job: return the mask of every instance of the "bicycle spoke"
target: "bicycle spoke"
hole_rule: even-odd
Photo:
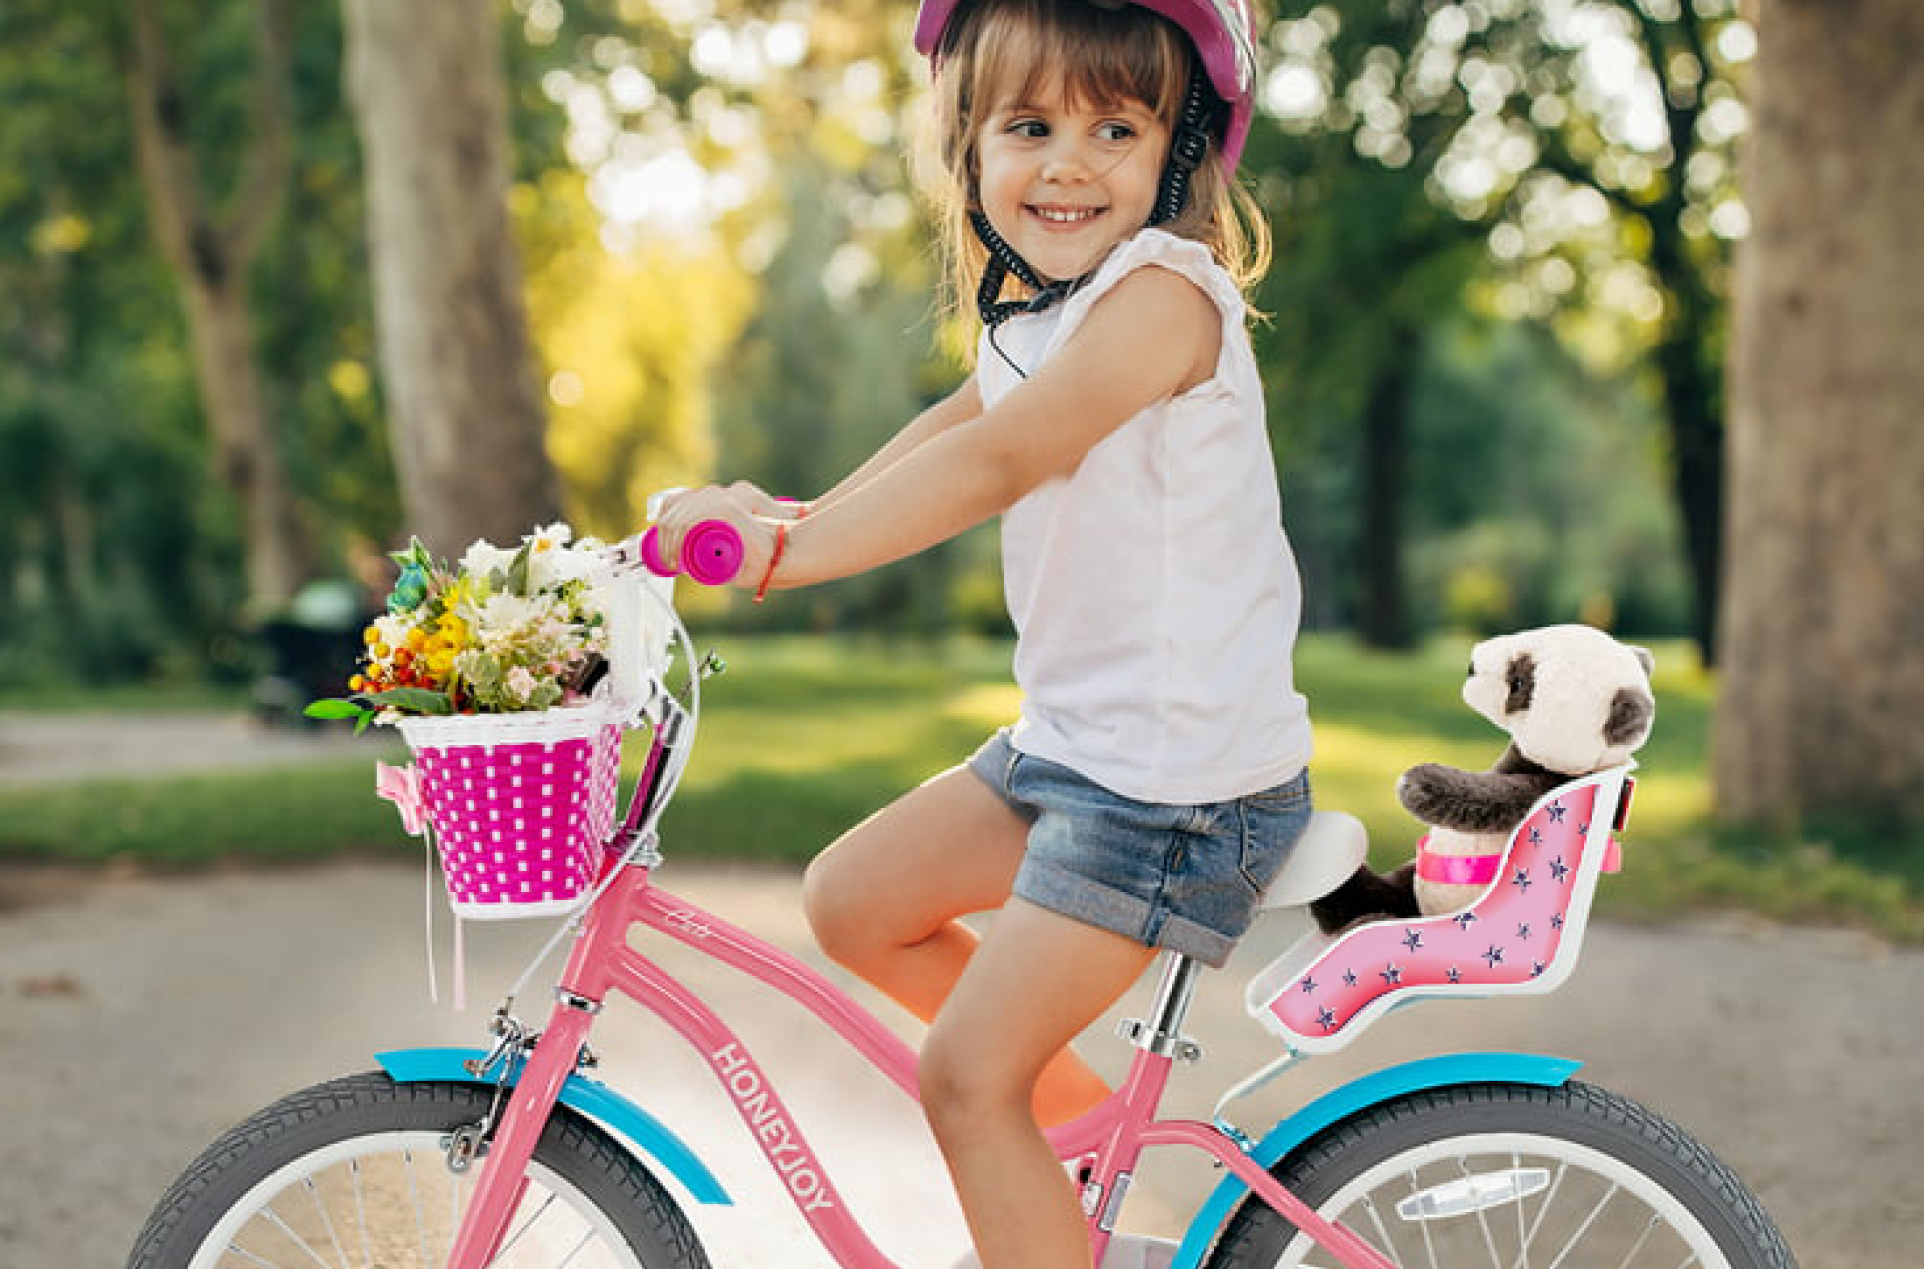
[[[405,1148],[402,1152],[402,1162],[415,1212],[416,1229],[423,1265],[433,1264],[428,1244],[425,1215],[416,1178],[413,1153]]]
[[[1637,1255],[1659,1224],[1656,1218],[1646,1221],[1644,1228],[1618,1265],[1617,1269],[1629,1269],[1636,1259]]]
[[[1383,1254],[1396,1265],[1403,1265],[1403,1258],[1388,1230],[1375,1203],[1371,1201],[1365,1201],[1365,1208],[1380,1240]]]
[[[585,1233],[566,1257],[556,1265],[554,1269],[568,1269],[580,1252],[588,1246],[595,1238],[593,1229]]]
[[[263,1269],[280,1269],[280,1267],[230,1242],[226,1248],[226,1252],[238,1256],[259,1266]]]
[[[1430,1269],[1440,1269],[1434,1239],[1427,1221],[1416,1222],[1422,1235],[1426,1255],[1429,1261]],[[1416,1169],[1413,1167],[1408,1171],[1410,1195],[1414,1196],[1422,1192],[1423,1187]]]
[[[331,1266],[270,1206],[261,1213],[265,1219],[276,1228],[303,1253],[323,1269],[336,1269]]]
[[[1555,1206],[1556,1199],[1568,1171],[1568,1164],[1560,1164],[1528,1233],[1524,1238],[1516,1263],[1519,1269],[1527,1269],[1528,1254],[1544,1221]]]
[[[374,1263],[370,1237],[360,1163],[359,1159],[351,1159],[348,1164],[352,1186],[354,1192],[363,1256],[363,1269],[373,1269]]]
[[[1583,1239],[1606,1207],[1619,1191],[1619,1186],[1613,1182],[1610,1187],[1574,1233],[1555,1259],[1551,1263],[1548,1269],[1559,1269],[1569,1255]]]
[[[336,1255],[339,1259],[341,1269],[351,1269],[345,1252],[326,1205],[311,1177],[302,1178],[302,1183],[308,1194]]]
[[[1529,1241],[1525,1234],[1525,1200],[1527,1196],[1520,1185],[1516,1190],[1514,1201],[1518,1241],[1517,1269],[1529,1269]],[[1510,1158],[1512,1172],[1522,1172],[1522,1157],[1519,1151],[1512,1151]]]
[[[492,1263],[501,1264],[509,1252],[534,1226],[556,1201],[555,1196],[550,1194],[536,1210],[525,1219],[518,1229],[514,1231],[497,1252]]]

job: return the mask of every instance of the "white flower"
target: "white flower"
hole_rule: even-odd
[[[486,579],[496,571],[507,572],[512,562],[514,553],[495,546],[484,540],[476,540],[462,557],[459,567],[461,573],[477,579]]]
[[[380,642],[391,649],[405,646],[408,634],[415,624],[413,613],[398,614],[386,613],[377,617],[373,623],[380,636]]]
[[[515,701],[526,704],[539,685],[534,675],[526,666],[516,666],[507,673],[505,684],[507,691]]]
[[[524,541],[532,547],[532,553],[538,555],[557,549],[566,547],[572,540],[572,528],[564,522],[557,522],[538,529],[527,535]]]
[[[541,549],[538,545],[531,553],[529,572],[530,588],[536,590],[557,590],[571,582],[591,579],[602,566],[597,552],[585,543],[572,548]]]
[[[482,641],[486,642],[490,636],[511,636],[526,629],[548,616],[551,610],[551,601],[541,597],[527,598],[500,592],[464,605],[464,618]]]

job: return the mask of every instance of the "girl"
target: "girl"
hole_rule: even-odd
[[[920,1062],[924,1104],[985,1269],[1089,1266],[1087,1234],[1075,1193],[1039,1128],[1089,1110],[1108,1089],[1066,1046],[1134,982],[1159,946],[1220,966],[1307,819],[1308,716],[1289,669],[1300,595],[1285,536],[1240,290],[1262,265],[1267,242],[1231,176],[1248,125],[1253,64],[1241,0],[923,0],[916,46],[933,57],[941,148],[951,195],[951,285],[974,296],[984,328],[974,374],[813,505],[782,505],[747,483],[683,494],[658,523],[669,559],[693,523],[724,518],[746,541],[743,584],[762,594],[850,575],[919,551],[1000,514],[1006,594],[1018,633],[1013,672],[1024,696],[1020,717],[962,766],[936,777],[851,831],[810,865],[803,895],[824,951],[932,1024]],[[980,941],[957,917],[1000,909]]]

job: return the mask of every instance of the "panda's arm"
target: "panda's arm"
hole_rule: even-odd
[[[1560,778],[1546,772],[1470,772],[1432,762],[1409,769],[1398,782],[1398,797],[1407,810],[1425,823],[1464,832],[1480,833],[1503,832],[1515,826],[1544,793],[1557,784]]]

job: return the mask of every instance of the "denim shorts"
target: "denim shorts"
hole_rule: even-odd
[[[1142,803],[1104,788],[1065,766],[1015,750],[1004,731],[997,732],[969,761],[969,768],[1032,826],[1012,893],[1036,905],[1147,945],[1180,952],[1213,967],[1220,967],[1256,915],[1259,900],[1310,820],[1311,802],[1307,772],[1270,789],[1222,802],[1199,805]]]

